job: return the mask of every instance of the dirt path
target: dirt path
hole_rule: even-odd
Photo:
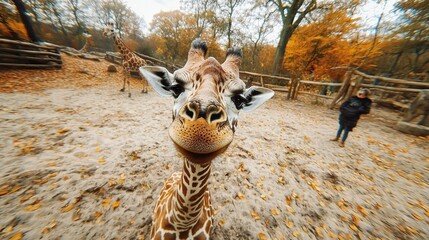
[[[109,76],[103,72],[108,63],[87,63],[87,68],[81,68],[76,59],[65,58],[65,70],[49,71],[0,71],[0,81],[3,85],[0,95],[0,215],[0,238],[45,239],[148,239],[152,211],[164,180],[175,171],[180,171],[182,163],[166,133],[170,122],[172,99],[163,98],[152,92],[141,95],[139,82],[133,82],[132,99],[118,91],[121,84],[119,74]],[[337,111],[296,101],[285,101],[283,95],[279,94],[255,112],[241,115],[235,139],[224,155],[214,161],[210,185],[216,214],[212,236],[218,239],[429,239],[429,142],[427,138],[420,138],[402,134],[390,127],[397,117],[375,107],[370,115],[362,118],[350,136],[344,149],[329,141],[337,129]]]

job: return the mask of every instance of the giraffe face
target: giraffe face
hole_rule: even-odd
[[[177,70],[172,74],[162,67],[149,66],[141,67],[139,70],[157,92],[162,95],[175,97],[175,102],[173,108],[173,121],[169,129],[169,134],[172,139],[182,150],[194,154],[209,154],[225,148],[232,142],[237,122],[239,111],[250,111],[255,109],[273,96],[274,92],[268,89],[259,87],[253,87],[246,89],[243,81],[239,79],[238,73],[241,60],[241,49],[229,49],[225,62],[221,64],[215,59],[210,57],[206,59],[204,57],[207,51],[207,43],[197,39],[192,42],[187,62],[183,68]]]
[[[103,31],[103,36],[106,37],[110,38],[110,37],[114,36],[115,32],[114,34],[114,25],[112,23],[108,23],[105,27]]]

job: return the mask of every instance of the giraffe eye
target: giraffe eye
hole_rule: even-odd
[[[184,90],[183,86],[179,84],[174,84],[170,86],[169,85],[169,90],[171,91],[174,98],[176,98],[180,96],[180,95]]]
[[[244,95],[240,94],[235,94],[237,95],[234,95],[231,99],[234,103],[237,109],[239,110],[243,108],[244,106],[248,101],[248,100]]]

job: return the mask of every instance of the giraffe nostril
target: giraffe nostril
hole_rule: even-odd
[[[199,107],[198,103],[192,102],[190,102],[183,108],[180,114],[182,117],[191,120],[196,120],[197,116],[197,112],[199,108]]]
[[[210,117],[209,121],[212,122],[217,121],[215,120],[220,120],[222,117],[222,113],[220,112],[218,113],[214,113],[210,115]]]
[[[191,119],[195,118],[194,117],[194,112],[190,110],[188,109],[190,108],[186,108],[185,113],[185,115]]]
[[[212,123],[222,121],[226,121],[225,114],[224,110],[220,107],[216,105],[212,105],[207,108],[207,119],[208,123]]]

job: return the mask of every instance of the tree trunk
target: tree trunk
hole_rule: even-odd
[[[272,75],[277,75],[283,67],[283,60],[286,53],[286,49],[288,42],[296,28],[297,28],[306,15],[317,8],[316,0],[313,0],[306,6],[304,11],[299,11],[299,10],[305,1],[301,0],[292,0],[290,6],[285,7],[283,4],[283,1],[280,0],[272,1],[278,9],[280,13],[282,21],[282,29],[274,58],[273,66]]]
[[[26,29],[28,36],[32,42],[36,43],[41,42],[40,38],[37,36],[34,30],[31,22],[31,18],[27,15],[27,12],[24,3],[21,1],[23,0],[13,0],[14,3],[19,13],[21,19]]]

